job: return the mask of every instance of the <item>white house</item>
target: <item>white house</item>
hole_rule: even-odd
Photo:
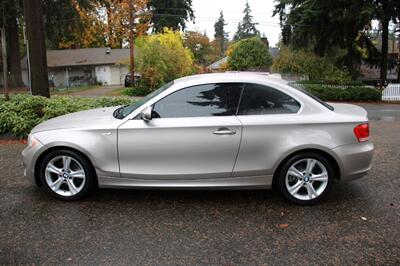
[[[92,48],[85,49],[51,50],[47,50],[47,55],[48,73],[50,85],[57,87],[67,87],[83,85],[101,84],[106,85],[120,85],[124,83],[125,76],[129,71],[126,65],[121,62],[129,62],[129,57],[130,53],[129,49]],[[27,60],[26,57],[22,60],[22,74],[25,85],[28,85],[28,73]]]

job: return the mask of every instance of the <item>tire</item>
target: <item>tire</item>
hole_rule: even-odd
[[[90,194],[90,192],[96,187],[96,176],[93,168],[90,162],[84,157],[78,153],[67,149],[59,149],[51,152],[44,157],[40,164],[39,169],[40,180],[46,192],[58,199],[68,201],[78,200]]]
[[[276,184],[280,192],[287,200],[300,205],[309,205],[317,203],[324,198],[332,186],[334,178],[336,174],[331,162],[325,157],[317,153],[309,152],[297,154],[290,158],[282,165],[278,171]]]

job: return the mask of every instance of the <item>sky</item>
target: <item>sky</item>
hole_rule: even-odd
[[[193,0],[192,5],[195,15],[195,23],[190,22],[187,26],[187,30],[196,30],[202,33],[206,31],[207,35],[212,39],[214,38],[214,23],[218,20],[220,11],[223,11],[225,20],[228,25],[224,28],[229,34],[230,40],[236,32],[239,21],[242,21],[246,0]],[[253,22],[259,23],[256,27],[260,32],[261,34],[265,34],[269,41],[271,47],[275,46],[278,43],[280,34],[279,20],[279,16],[271,17],[274,9],[274,0],[247,0],[252,11],[253,18]]]

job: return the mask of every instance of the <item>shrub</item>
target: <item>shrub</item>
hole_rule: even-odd
[[[128,96],[145,96],[151,92],[151,90],[147,87],[143,85],[139,85],[139,86],[131,88],[128,88],[123,91],[122,94]]]
[[[318,85],[316,84],[323,85],[332,85],[343,86],[341,85],[348,86],[363,86],[367,85],[360,81],[349,81],[341,82],[337,80],[324,81],[322,80],[300,80],[302,81],[298,81],[295,83],[302,84],[309,84]]]
[[[228,51],[228,64],[230,70],[241,70],[239,71],[248,70],[264,70],[269,69],[272,63],[272,59],[268,51],[268,48],[262,41],[259,37],[252,37],[252,38],[240,40],[240,41],[232,45]]]
[[[318,57],[315,53],[302,49],[294,52],[290,47],[282,46],[278,56],[274,61],[272,65],[272,70],[276,72],[282,73],[306,75],[310,80],[319,80],[330,83],[345,83],[351,81],[351,77],[348,71],[339,68],[334,64],[335,58],[325,57]]]
[[[132,103],[132,100],[123,97],[109,98],[105,97],[96,99],[87,98],[71,97],[64,96],[60,97],[47,98],[39,96],[21,95],[13,95],[10,101],[4,101],[1,97],[0,102],[0,134],[8,133],[18,137],[23,137],[27,136],[33,127],[44,121],[54,117],[70,113],[94,108],[114,106]]]
[[[375,88],[364,86],[346,86],[345,88],[338,86],[323,84],[302,84],[303,87],[311,93],[321,99],[327,101],[377,101],[381,100],[381,92]]]

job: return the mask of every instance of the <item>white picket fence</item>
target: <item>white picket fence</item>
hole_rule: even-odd
[[[396,84],[390,84],[383,90],[382,95],[382,100],[387,101],[400,101],[400,83]]]

